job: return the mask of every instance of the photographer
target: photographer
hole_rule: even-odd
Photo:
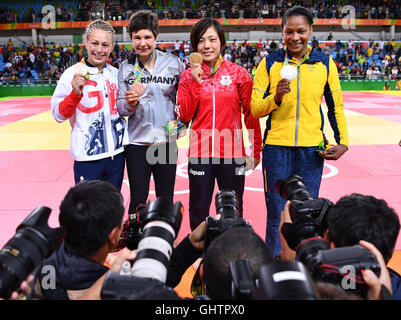
[[[346,244],[349,246],[358,244],[370,251],[376,258],[381,268],[380,276],[378,278],[372,270],[365,269],[361,276],[369,288],[366,298],[370,300],[378,300],[383,297],[382,286],[384,286],[391,293],[392,293],[390,276],[381,252],[371,243],[360,239],[355,242]],[[286,239],[283,234],[283,224],[292,224],[293,222],[290,215],[290,201],[287,202],[281,216],[280,233],[282,247],[282,251],[280,256],[282,260],[293,260],[298,257],[298,253],[291,249],[288,244]],[[327,238],[327,234],[325,234],[325,240],[328,241],[331,249],[336,248],[336,245]],[[337,208],[337,203],[329,212],[329,218],[334,208]],[[351,228],[355,227],[355,224],[347,224]],[[296,250],[299,250],[302,245],[300,243]],[[355,214],[354,210],[351,215]],[[307,238],[303,243],[307,242]]]
[[[342,197],[328,213],[328,230],[327,239],[333,247],[341,247],[355,245],[362,239],[371,243],[379,250],[387,265],[392,256],[400,228],[400,223],[396,212],[383,200],[370,196],[355,193],[350,195]],[[390,276],[394,299],[401,300],[401,276],[392,269],[387,267]]]
[[[50,285],[52,281],[48,281],[48,273],[39,273],[36,284],[35,292],[37,296],[47,300],[60,299],[79,299],[86,289],[92,286],[97,279],[106,273],[108,269],[104,264],[109,253],[112,252],[119,240],[124,212],[124,207],[122,195],[114,186],[107,182],[93,180],[79,183],[70,189],[62,201],[60,207],[59,221],[65,232],[65,237],[63,243],[49,258],[44,260],[42,264],[48,270],[55,270],[54,286]]]

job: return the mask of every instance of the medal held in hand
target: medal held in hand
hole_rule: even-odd
[[[189,61],[192,66],[195,64],[202,64],[203,60],[203,58],[201,54],[197,52],[194,52],[189,55]]]
[[[81,62],[77,64],[74,69],[75,73],[81,74],[85,75],[85,78],[88,79],[89,79],[89,74],[87,65],[85,65],[85,64]]]
[[[287,80],[291,81],[296,78],[297,74],[297,70],[295,66],[288,64],[281,69],[280,74],[283,79],[287,79]]]

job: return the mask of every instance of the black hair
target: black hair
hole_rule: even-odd
[[[271,250],[266,244],[254,231],[247,227],[235,227],[226,231],[214,239],[206,251],[203,262],[204,270],[204,278],[206,285],[206,293],[212,300],[217,299],[229,300],[233,298],[231,294],[231,283],[232,281],[230,269],[230,263],[239,259],[247,261],[255,278],[259,275],[260,269],[262,265],[272,262],[273,258]]]
[[[103,246],[112,230],[116,227],[121,227],[124,211],[123,197],[116,187],[109,183],[104,181],[92,180],[94,181],[84,181],[69,189],[60,205],[59,223],[65,230],[65,237],[64,241],[66,250],[71,254],[87,257],[91,257]]]
[[[313,22],[313,17],[311,13],[305,8],[301,6],[294,6],[286,11],[282,19],[281,27],[283,28],[287,22],[288,18],[292,16],[303,16],[306,22],[311,26],[312,26]]]
[[[150,30],[153,34],[156,39],[159,33],[159,27],[158,18],[156,14],[151,11],[147,10],[140,10],[131,16],[129,21],[128,28],[129,34],[132,40],[132,33],[141,30]]]
[[[336,204],[331,208],[328,214],[328,223],[329,237],[336,247],[352,246],[358,244],[360,240],[364,240],[373,244],[381,252],[386,263],[389,261],[392,256],[400,228],[400,224],[398,216],[394,210],[383,200],[370,196],[355,193],[340,198]]]
[[[226,42],[224,31],[221,25],[218,20],[213,19],[209,18],[204,18],[197,22],[192,28],[190,36],[191,46],[194,51],[197,51],[197,49],[200,39],[207,30],[208,28],[213,27],[216,31],[218,35],[221,45],[221,49],[220,47],[221,52],[225,48]]]

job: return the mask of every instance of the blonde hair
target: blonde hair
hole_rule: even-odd
[[[83,36],[84,38],[88,40],[94,30],[101,30],[107,32],[108,32],[111,37],[113,45],[115,42],[115,31],[111,24],[103,20],[99,19],[90,23],[87,27]]]

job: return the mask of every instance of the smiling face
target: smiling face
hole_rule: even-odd
[[[307,53],[308,43],[309,39],[313,33],[312,27],[303,16],[289,16],[284,26],[283,25],[282,33],[285,45],[287,46],[287,49],[293,57],[299,60]]]
[[[217,60],[220,54],[221,50],[221,42],[217,32],[214,27],[209,27],[205,32],[200,38],[197,48],[197,52],[198,52],[203,56],[203,61],[212,66]]]
[[[135,51],[139,56],[139,57],[144,59],[149,58],[153,51],[155,50],[156,46],[156,38],[152,31],[147,29],[142,29],[135,32],[132,32],[132,40],[133,48]]]
[[[107,32],[99,29],[95,29],[90,34],[89,38],[85,38],[84,42],[88,53],[88,62],[97,67],[100,68],[106,63],[113,49],[113,45],[111,35]]]

